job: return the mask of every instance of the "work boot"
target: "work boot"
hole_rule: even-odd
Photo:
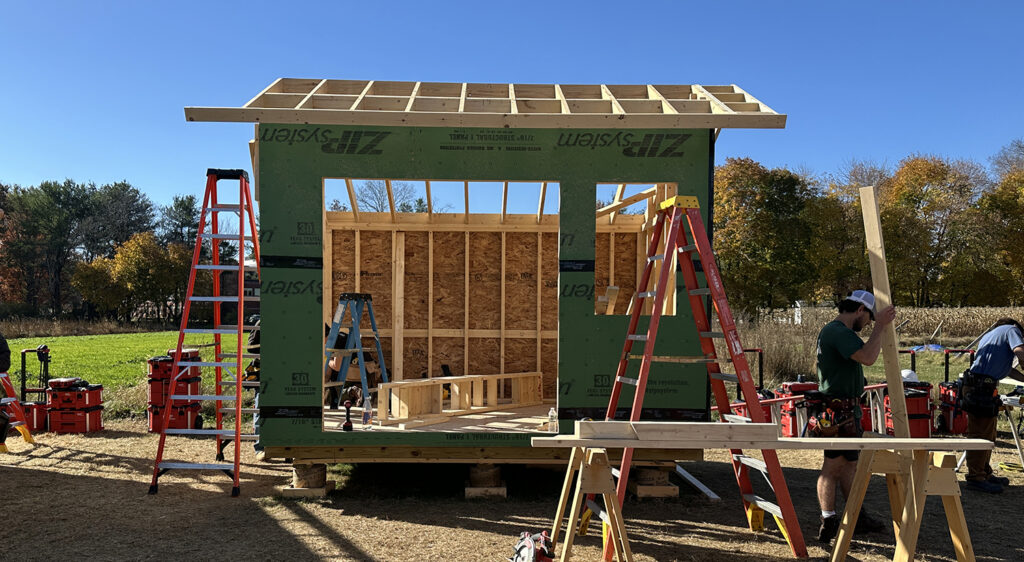
[[[1001,485],[987,481],[979,481],[973,480],[966,482],[966,488],[971,490],[994,494],[1002,493],[1003,489]]]
[[[821,524],[817,538],[818,541],[825,543],[829,543],[837,535],[841,521],[840,515],[832,515],[830,516],[821,518]]]
[[[989,475],[986,482],[996,484],[1002,486],[1009,486],[1010,482],[1009,478],[992,475]]]
[[[883,531],[885,529],[886,525],[862,510],[858,517],[858,520],[854,532],[857,533],[875,533]]]

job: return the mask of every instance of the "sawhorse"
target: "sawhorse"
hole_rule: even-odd
[[[572,505],[566,531],[566,540],[559,560],[563,562],[569,559],[577,527],[583,510],[585,499],[588,494],[601,495],[605,506],[604,511],[595,511],[608,526],[608,539],[612,544],[616,559],[621,562],[632,561],[633,556],[629,546],[620,506],[617,499],[611,464],[605,448],[573,447],[551,534],[552,545],[556,548],[562,520],[571,497]],[[575,492],[573,492],[574,475],[576,481]]]
[[[975,558],[960,498],[960,488],[956,478],[956,457],[954,453],[944,453],[916,450],[900,453],[890,450],[864,450],[859,460],[840,528],[831,557],[832,561],[845,560],[852,536],[871,476],[876,473],[885,475],[888,491],[892,522],[897,542],[893,560],[899,562],[913,560],[916,548],[927,495],[941,496],[952,541],[958,561],[973,561]]]

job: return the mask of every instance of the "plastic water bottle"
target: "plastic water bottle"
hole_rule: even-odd
[[[372,414],[372,395],[367,395],[363,403],[362,424],[365,426],[373,427],[370,424]]]
[[[553,406],[548,413],[548,431],[558,433],[558,414],[555,408]]]

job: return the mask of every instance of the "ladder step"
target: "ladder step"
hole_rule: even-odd
[[[218,355],[218,359],[235,358],[239,355],[235,353],[222,353]],[[260,358],[260,354],[256,353],[243,353],[242,356],[244,358]]]
[[[621,376],[617,376],[615,381],[630,384],[634,386],[638,386],[638,379],[629,378]]]
[[[164,433],[168,435],[199,435],[222,436],[234,436],[234,430],[214,429],[179,429],[169,428],[164,430]]]
[[[215,212],[238,212],[241,210],[246,209],[246,206],[226,204],[219,205],[207,207],[207,211],[208,210]]]
[[[369,347],[364,347],[360,348],[327,348],[324,350],[328,352],[339,353],[343,353],[370,352],[375,351],[375,348]]]
[[[638,297],[643,298],[653,297],[657,294],[656,293],[655,291],[651,291],[647,292],[639,292],[637,293]]]
[[[647,341],[648,337],[647,335],[636,334],[632,334],[627,336],[627,340],[638,341]]]
[[[697,250],[697,246],[694,244],[688,244],[690,245],[680,246],[678,249],[679,252],[692,252]]]
[[[736,423],[750,423],[753,421],[748,417],[746,417],[733,414],[722,414],[722,418],[729,422]]]
[[[230,264],[226,265],[222,264],[215,265],[211,264],[197,264],[194,269],[201,270],[230,271],[237,271],[240,267],[236,264]],[[253,272],[257,271],[257,268],[253,266],[243,266],[244,271],[249,272]]]
[[[189,297],[189,300],[193,302],[237,302],[239,299],[237,295],[231,296],[195,296]],[[260,296],[243,296],[242,299],[245,302],[260,302]]]
[[[238,326],[237,324],[221,324],[216,327],[222,329],[230,329],[237,332]],[[243,331],[251,331],[259,329],[259,326],[243,324],[242,327]]]
[[[229,335],[238,334],[238,330],[233,330],[210,328],[188,328],[183,330],[184,333],[189,334],[225,334]]]
[[[678,363],[695,364],[706,364],[729,361],[724,359],[699,357],[695,356],[691,357],[681,356],[651,356],[650,361],[653,362]],[[628,356],[630,359],[639,360],[644,358],[643,354],[632,354]]]
[[[605,523],[609,523],[610,521],[606,512],[603,507],[598,504],[593,500],[588,499],[586,502],[587,507],[600,519]]]
[[[257,388],[261,385],[259,381],[243,381],[242,384],[243,388]],[[221,381],[220,384],[222,386],[235,386],[236,382],[234,381]]]
[[[767,464],[762,460],[758,459],[741,454],[734,454],[732,458],[742,464],[755,469],[763,473],[767,474]]]
[[[11,421],[8,426],[9,427],[11,428],[20,426],[25,425],[25,422],[19,421]]]
[[[17,398],[11,397],[7,397],[9,398],[4,398],[0,399],[0,405],[2,405],[10,403],[17,401]]]
[[[725,373],[709,373],[710,378],[727,382],[738,383],[739,381],[737,376],[733,374]]]
[[[241,238],[246,241],[252,241],[254,237],[247,235],[241,237],[237,234],[219,233],[215,234],[209,233],[202,233],[199,237],[210,239],[216,239],[237,240]]]
[[[781,510],[779,506],[766,500],[755,494],[744,494],[743,497],[747,502],[755,505],[759,508],[781,519],[783,518]]]
[[[697,288],[699,289],[690,290],[689,295],[693,296],[710,295],[711,293],[710,288]]]
[[[619,478],[620,474],[620,470],[619,468],[611,467],[611,472],[614,478]]]
[[[660,260],[664,260],[665,255],[662,253],[663,254],[658,254],[651,256],[648,257],[648,262],[651,262]]]
[[[253,414],[259,412],[259,408],[241,408],[241,414]],[[223,414],[232,414],[236,412],[235,408],[220,408],[219,411]]]
[[[174,395],[170,396],[170,400],[200,401],[234,401],[236,400],[235,396],[227,395],[218,395]]]
[[[194,463],[172,462],[162,462],[158,465],[160,470],[168,470],[172,469],[179,470],[224,470],[233,471],[235,467],[233,464],[214,464]]]
[[[706,331],[704,332],[699,332],[699,338],[724,338],[724,333],[720,332]]]
[[[183,361],[176,364],[180,367],[236,367],[238,362],[230,361],[232,362],[224,361],[220,362],[198,361]]]

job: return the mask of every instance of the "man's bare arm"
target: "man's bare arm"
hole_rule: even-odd
[[[886,326],[894,321],[896,313],[894,307],[890,307],[876,315],[876,324],[869,339],[861,349],[851,355],[850,358],[866,366],[870,366],[874,364],[877,359],[881,349],[882,339],[882,334]]]

